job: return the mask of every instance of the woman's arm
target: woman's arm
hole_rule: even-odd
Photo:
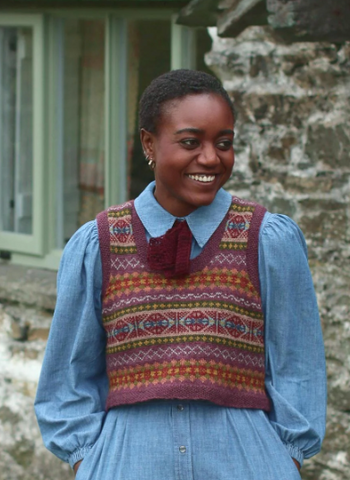
[[[298,226],[290,219],[282,215],[267,214],[261,227],[259,250],[259,270],[262,298],[265,318],[266,370],[266,388],[271,399],[272,408],[269,414],[270,422],[293,458],[301,466],[304,458],[308,458],[319,452],[325,431],[326,399],[326,381],[324,349],[320,322],[315,294],[307,260],[307,251],[304,238]]]
[[[47,448],[64,461],[69,462],[72,467],[81,459],[96,441],[100,433],[105,415],[105,403],[108,387],[105,365],[105,334],[101,321],[101,294],[102,274],[97,230],[95,222],[90,222],[84,226],[74,235],[65,248],[58,276],[58,289],[57,302],[46,350],[35,403],[35,409],[44,442]]]

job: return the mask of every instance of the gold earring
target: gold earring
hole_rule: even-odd
[[[151,169],[152,170],[156,169],[155,168],[156,163],[155,162],[152,157],[151,157],[147,154],[145,157],[146,161],[147,161],[149,166]]]

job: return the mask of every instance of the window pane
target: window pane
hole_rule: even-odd
[[[104,98],[105,82],[104,67],[105,45],[105,28],[103,20],[82,20],[68,19],[62,21],[59,36],[59,77],[58,100],[59,130],[58,155],[59,169],[61,173],[61,184],[58,189],[60,200],[58,206],[58,226],[57,247],[61,248],[64,244],[83,223],[95,218],[96,214],[104,208],[104,167],[105,163],[104,110]]]
[[[170,70],[171,60],[171,25],[169,20],[142,20],[129,23],[128,36],[129,55],[128,62],[128,141],[129,194],[129,198],[135,198],[154,177],[144,158],[139,137],[138,128],[137,109],[139,100],[144,90],[155,77]]]
[[[33,156],[33,47],[32,43],[33,33],[31,28],[0,27],[0,230],[4,231],[28,234],[32,234]]]

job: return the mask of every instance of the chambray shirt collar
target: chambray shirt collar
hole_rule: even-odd
[[[146,188],[135,200],[135,208],[138,215],[146,230],[151,237],[158,237],[165,234],[166,231],[172,227],[176,219],[185,219],[198,245],[203,249],[204,246],[220,224],[227,212],[231,204],[231,195],[222,188],[218,191],[213,202],[209,205],[200,207],[185,217],[175,217],[167,211],[158,203],[153,194],[155,186],[154,180]]]

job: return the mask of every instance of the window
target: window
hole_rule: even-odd
[[[43,32],[41,18],[37,16],[12,17],[1,14],[0,19],[0,236],[0,246],[5,249],[38,254],[42,254],[41,218],[43,213],[40,206],[43,185],[39,178],[42,162],[42,130],[43,122],[41,96],[43,75],[42,62]]]
[[[0,14],[0,250],[11,252],[12,262],[57,269],[62,250],[69,239],[82,224],[95,218],[96,214],[108,205],[122,202],[137,195],[152,178],[138,140],[137,117],[137,105],[142,92],[152,79],[171,68],[194,67],[194,30],[175,25],[172,10],[148,11],[138,9],[134,11],[48,13],[41,15]]]
[[[1,213],[0,218],[2,231],[32,234],[32,204],[33,182],[32,174],[33,162],[32,130],[33,126],[33,61],[33,33],[31,28],[25,27],[0,27],[0,59],[1,63],[0,70],[0,108],[1,114],[0,118],[1,180]]]
[[[54,23],[57,65],[56,88],[56,107],[57,143],[56,160],[57,164],[56,191],[56,248],[62,248],[79,226],[94,218],[98,212],[104,209],[105,202],[104,189],[105,167],[105,24],[104,20],[64,19],[56,19]]]

